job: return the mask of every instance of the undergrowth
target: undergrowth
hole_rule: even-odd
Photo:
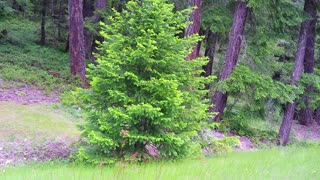
[[[71,90],[75,86],[80,85],[80,79],[71,76],[69,70],[69,60],[68,53],[58,49],[38,45],[37,42],[40,36],[39,35],[40,24],[29,20],[17,18],[4,18],[0,20],[0,30],[7,29],[8,35],[0,40],[0,77],[5,80],[12,82],[21,82],[21,83],[34,85],[43,90],[49,91],[56,90],[61,92]],[[5,85],[3,86],[11,88],[9,87],[11,86]]]
[[[269,141],[274,141],[277,139],[277,135],[278,135],[277,131],[279,128],[277,123],[272,122],[268,122],[264,120],[260,119],[253,119],[247,116],[244,116],[240,114],[226,113],[224,119],[223,119],[218,127],[219,130],[225,132],[232,132],[237,134],[241,136],[245,136],[250,138],[255,144],[260,144],[261,140],[262,142]]]

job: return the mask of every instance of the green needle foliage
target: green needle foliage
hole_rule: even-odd
[[[191,10],[173,12],[174,4],[168,4],[163,0],[146,0],[142,1],[129,1],[125,10],[120,13],[115,11],[113,17],[109,18],[109,24],[101,24],[102,28],[101,34],[105,41],[99,45],[101,54],[97,55],[98,65],[89,67],[88,76],[90,80],[91,89],[81,94],[82,100],[87,104],[86,109],[88,122],[84,127],[84,135],[88,140],[88,144],[78,151],[79,160],[97,164],[111,164],[118,160],[144,160],[152,157],[145,147],[147,145],[153,145],[161,158],[180,158],[200,151],[200,146],[191,140],[208,120],[209,116],[207,112],[208,104],[203,98],[207,92],[204,88],[204,84],[212,80],[200,76],[202,71],[201,67],[208,61],[204,58],[200,58],[190,61],[185,60],[192,47],[201,38],[196,35],[184,38],[178,36],[187,25],[186,20]]]

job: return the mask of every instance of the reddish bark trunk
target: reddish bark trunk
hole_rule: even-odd
[[[54,4],[54,0],[51,0],[51,13],[52,23],[53,41],[55,49],[57,47],[56,36],[56,32],[55,17],[55,11]]]
[[[292,74],[291,81],[290,85],[295,85],[296,83],[300,78],[303,72],[304,68],[303,64],[305,56],[305,52],[307,40],[307,30],[310,23],[309,23],[305,21],[301,25],[299,38],[298,45],[295,58],[295,62]],[[291,129],[293,119],[294,111],[295,113],[296,102],[292,103],[288,103],[284,114],[282,123],[279,132],[279,143],[286,146],[289,141],[289,137]]]
[[[212,75],[212,71],[214,59],[216,43],[218,38],[217,33],[215,33],[211,32],[213,31],[207,30],[206,37],[206,44],[207,46],[205,50],[205,56],[209,58],[209,61],[207,65],[203,66],[203,70],[205,71],[202,75],[202,76],[207,77],[211,75]],[[210,89],[210,85],[208,84],[206,84],[205,87],[205,89]]]
[[[292,125],[294,113],[295,112],[296,102],[292,103],[288,103],[285,110],[283,119],[279,132],[279,138],[278,143],[286,146],[289,141],[289,137]]]
[[[62,1],[59,1],[59,9],[58,24],[58,38],[59,40],[63,39],[61,37],[61,33],[62,25],[61,25],[63,21],[64,14],[62,9],[63,9],[62,5]]]
[[[212,74],[212,70],[214,58],[215,52],[215,46],[218,38],[217,33],[213,33],[212,31],[208,30],[206,37],[207,44],[207,48],[205,50],[205,56],[209,58],[209,60],[208,64],[203,67],[203,68],[205,72],[203,75],[203,76],[207,77],[211,75]]]
[[[42,0],[42,4],[41,17],[41,32],[40,45],[45,45],[46,43],[46,37],[45,24],[46,16],[47,4],[46,0]]]
[[[308,20],[305,22],[309,24],[308,26],[307,33],[307,38],[305,54],[304,61],[304,72],[306,73],[310,73],[310,74],[314,72],[314,68],[315,60],[314,56],[315,40],[315,31],[317,19],[317,11],[316,7],[317,3],[317,0],[306,0],[305,3],[304,11],[312,17],[314,19]],[[303,98],[304,103],[306,107],[306,108],[301,109],[300,113],[300,117],[299,120],[300,124],[310,126],[312,125],[313,117],[313,110],[309,106],[311,99],[306,95],[304,95]],[[313,88],[310,86],[305,89],[306,94],[311,93]]]
[[[85,50],[85,57],[86,59],[90,59],[93,63],[94,58],[92,54],[93,40],[93,35],[90,31],[89,29],[85,28],[84,31]],[[95,11],[94,4],[94,0],[84,0],[83,7],[83,17],[85,18],[89,18],[94,16],[94,9]]]
[[[228,48],[227,49],[226,56],[219,78],[220,81],[226,80],[231,74],[233,70],[237,63],[240,50],[242,41],[242,38],[246,22],[247,12],[248,9],[245,2],[239,0],[236,2],[234,16],[233,20],[233,24],[230,31],[229,36]],[[226,106],[227,100],[227,94],[220,91],[216,91],[211,101],[211,103],[215,105],[211,109],[210,107],[209,112],[217,112],[218,114],[214,116],[214,120],[216,121],[220,121],[221,119],[222,114]]]
[[[107,5],[107,4],[106,0],[97,0],[96,3],[96,9],[101,10],[105,10]]]
[[[85,71],[86,65],[85,60],[84,39],[84,35],[83,28],[84,30],[83,21],[83,1],[81,0],[71,0],[73,1],[69,1],[69,43],[70,56],[71,72],[72,75],[79,75],[84,85],[86,85],[86,80]]]
[[[320,106],[318,106],[318,108],[316,110],[315,116],[315,120],[320,126]]]
[[[88,17],[92,17],[94,14],[94,0],[83,0],[83,16],[84,18]]]
[[[94,42],[97,40],[101,42],[103,41],[103,38],[99,36],[95,37],[94,36],[89,30],[85,30],[84,35],[85,33],[85,50],[86,58],[91,60],[92,63],[96,64],[95,57],[93,56],[93,52],[98,53],[97,48],[96,50],[97,44]],[[95,9],[97,11],[105,10],[106,9],[107,1],[105,0],[96,0],[95,6],[96,7],[91,10]],[[98,22],[103,20],[102,16],[98,13],[96,11],[95,15],[93,11],[92,14],[94,14],[94,16],[92,19],[93,23],[98,23]],[[91,3],[87,4],[90,5],[90,4]],[[90,14],[92,13],[87,13]]]
[[[12,8],[17,11],[19,11],[19,5],[16,0],[13,0],[12,4]]]
[[[106,8],[106,4],[107,4],[106,0],[96,0],[96,10],[105,10]],[[98,22],[102,20],[102,16],[101,15],[96,13],[95,18],[95,22]]]
[[[193,23],[191,24],[189,24],[186,29],[185,32],[185,36],[190,36],[196,33],[199,33],[200,29],[201,21],[201,14],[202,4],[202,0],[190,0],[188,1],[189,7],[196,7],[196,8],[190,15],[189,21]],[[192,50],[192,52],[188,55],[187,60],[191,60],[197,58],[199,55],[200,46],[198,42]]]

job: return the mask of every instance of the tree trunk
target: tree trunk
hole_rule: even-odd
[[[17,15],[19,15],[20,7],[20,6],[16,0],[13,0],[12,3],[12,10],[13,8],[16,12],[14,13]]]
[[[97,47],[96,40],[100,42],[104,42],[102,41],[104,40],[102,36],[98,36],[94,37],[92,35],[90,51],[91,55],[91,59],[94,64],[96,64],[96,59],[92,54],[93,52],[98,53]],[[106,0],[96,0],[96,11],[98,10],[98,11],[105,10],[107,5],[107,4]],[[98,13],[96,12],[95,15],[94,19],[94,23],[98,23],[99,21],[103,21],[103,20],[102,16]]]
[[[304,63],[304,72],[307,73],[312,74],[314,71],[315,57],[314,59],[315,39],[315,31],[317,19],[317,11],[316,7],[317,3],[317,0],[306,0],[305,2],[304,11],[312,17],[314,19],[308,20],[305,22],[309,24],[307,31],[307,39],[305,52]],[[313,109],[309,106],[311,99],[306,94],[311,93],[313,89],[310,85],[309,87],[306,87],[305,91],[306,93],[303,97],[303,101],[306,108],[301,109],[300,112],[300,116],[299,120],[300,124],[310,126],[312,125],[313,117]]]
[[[240,1],[242,0],[237,0],[235,7],[233,22],[230,33],[229,34],[229,40],[224,63],[221,72],[220,71],[219,81],[223,81],[227,79],[231,74],[233,70],[237,63],[240,50],[243,37],[243,34],[246,22],[247,12],[248,9],[246,5],[246,2]],[[226,106],[227,98],[227,94],[220,91],[216,91],[212,99],[211,98],[211,103],[215,105],[211,109],[210,107],[209,112],[217,112],[218,114],[214,116],[214,120],[216,121],[220,121],[221,119],[222,114]]]
[[[41,17],[42,15],[41,22],[41,32],[40,45],[45,45],[46,43],[46,37],[45,26],[46,12],[46,8],[47,4],[46,0],[42,0],[42,6]]]
[[[294,86],[296,83],[300,78],[303,72],[304,68],[303,61],[304,63],[305,54],[307,39],[307,31],[310,25],[311,24],[307,21],[306,21],[301,24],[299,39],[295,58],[295,62],[291,78],[291,82],[290,84]],[[282,123],[279,132],[279,144],[286,145],[289,141],[289,137],[293,120],[293,116],[295,111],[296,103],[296,101],[292,103],[288,103],[284,114]]]
[[[64,16],[62,6],[62,0],[60,0],[59,3],[59,9],[58,24],[58,40],[61,40],[62,38],[61,33],[63,18],[63,14]]]
[[[207,65],[203,66],[203,70],[205,71],[202,75],[202,76],[207,77],[211,75],[212,73],[213,64],[214,60],[215,50],[216,44],[218,37],[217,33],[213,33],[212,31],[208,29],[206,33],[206,46],[207,46],[205,50],[205,56],[209,58],[209,61]],[[206,85],[206,89],[209,89],[209,85]]]
[[[85,28],[84,30],[84,34],[85,50],[85,57],[86,59],[90,59],[93,63],[94,58],[92,54],[93,38],[93,34],[89,29]],[[83,13],[84,18],[89,18],[94,16],[94,1],[92,0],[84,0]]]
[[[192,13],[191,12],[189,20],[191,23],[193,23],[188,25],[185,31],[185,37],[190,36],[196,33],[199,33],[200,29],[201,21],[201,16],[202,0],[189,0],[188,3],[189,7],[196,7]],[[192,52],[188,55],[187,60],[191,60],[196,58],[199,56],[199,52],[200,48],[199,43],[195,45],[195,46],[192,50]]]
[[[106,8],[106,4],[107,4],[106,0],[96,0],[96,10],[105,10]],[[102,16],[100,14],[96,13],[95,18],[95,23],[96,23],[102,20]]]
[[[56,34],[55,21],[54,6],[54,0],[51,0],[51,9],[52,23],[53,37],[54,48],[55,47],[57,47],[56,38]]]
[[[94,14],[94,9],[95,11],[94,6],[94,0],[83,0],[83,16],[84,18],[88,17],[92,17]]]
[[[71,0],[73,1],[69,1],[69,46],[70,56],[71,74],[74,75],[79,75],[84,85],[86,86],[87,84],[85,73],[86,64],[85,61],[84,39],[84,34],[83,29],[84,31],[83,18],[83,1],[81,0]]]
[[[315,120],[320,126],[320,106],[318,106],[317,110],[316,108],[315,116]]]

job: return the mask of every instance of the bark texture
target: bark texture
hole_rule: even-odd
[[[56,32],[55,17],[55,11],[54,4],[54,0],[51,0],[51,14],[52,24],[53,40],[54,45],[55,49],[57,47],[56,36]]]
[[[12,3],[12,8],[17,11],[19,11],[19,5],[16,0],[13,0]]]
[[[291,78],[291,85],[295,85],[296,83],[300,78],[304,70],[304,64],[303,66],[305,55],[306,46],[307,40],[307,31],[309,27],[307,27],[311,24],[305,21],[301,25],[298,44],[295,58],[295,62]],[[296,101],[293,103],[288,103],[284,114],[282,123],[280,127],[279,134],[279,144],[286,145],[289,141],[289,137],[291,129],[296,105]]]
[[[84,31],[85,50],[85,58],[91,60],[92,62],[94,58],[92,54],[93,40],[93,35],[91,31],[89,29],[85,28]],[[92,18],[94,15],[94,11],[95,9],[94,4],[94,0],[84,0],[83,7],[83,17],[86,18],[92,19]]]
[[[41,17],[41,30],[40,45],[45,45],[46,43],[46,32],[45,28],[46,20],[45,22],[46,18],[47,4],[46,0],[42,0],[42,4]]]
[[[107,1],[105,0],[96,0],[95,3],[95,7],[92,6],[93,2],[90,2],[94,0],[85,0],[89,3],[86,3],[86,5],[84,9],[85,14],[85,17],[91,17],[91,22],[93,22],[95,24],[104,19],[102,17],[99,13],[95,12],[94,14],[94,11],[98,11],[105,10],[107,5]],[[95,37],[93,33],[88,30],[86,28],[84,32],[85,36],[85,55],[87,59],[90,59],[95,65],[95,57],[93,56],[93,52],[99,53],[98,52],[96,48],[97,44],[94,42],[97,40],[101,42],[103,41],[103,38],[99,36],[97,37]]]
[[[92,17],[94,14],[94,0],[83,0],[83,14],[84,18],[87,17]]]
[[[314,72],[315,56],[314,58],[315,40],[315,31],[317,20],[317,10],[316,8],[317,4],[317,0],[306,0],[305,2],[304,11],[312,17],[312,19],[306,21],[308,30],[306,28],[307,34],[307,39],[305,52],[304,63],[304,72],[312,74]],[[300,124],[310,126],[312,125],[313,117],[313,109],[309,106],[311,99],[306,95],[303,96],[303,101],[306,107],[300,110],[300,115],[299,120]],[[306,94],[312,92],[313,88],[310,86],[305,89]]]
[[[69,1],[69,48],[70,54],[71,74],[74,75],[79,75],[84,85],[87,83],[85,73],[86,64],[85,61],[84,38],[84,34],[83,29],[84,29],[83,20],[83,1],[81,0],[71,0],[73,1]]]
[[[246,2],[240,1],[242,0],[237,0],[235,7],[234,17],[233,18],[233,22],[230,33],[229,34],[229,40],[224,63],[220,73],[219,80],[219,81],[223,81],[227,79],[231,74],[233,70],[237,63],[243,37],[244,30],[246,22],[247,13],[248,9],[246,5]],[[211,108],[210,107],[209,112],[217,112],[218,114],[214,116],[214,121],[220,121],[221,119],[222,114],[226,106],[227,100],[227,94],[220,91],[216,91],[211,101],[214,105],[215,106]]]
[[[96,0],[96,10],[105,10],[107,5],[107,4],[106,0]],[[100,14],[96,13],[95,17],[95,21],[96,23],[102,20],[102,16]]]
[[[205,32],[206,39],[205,37],[206,41],[205,57],[207,57],[209,58],[209,62],[204,66],[203,67],[204,73],[202,73],[202,76],[207,77],[211,75],[212,75],[213,64],[214,62],[214,57],[216,49],[216,45],[218,38],[218,34],[211,31],[212,30],[207,29],[206,34]],[[205,89],[209,90],[210,88],[210,84],[206,84],[205,87]]]
[[[188,25],[185,31],[185,36],[190,36],[194,34],[199,33],[200,29],[201,21],[201,14],[202,4],[202,0],[189,0],[188,3],[189,7],[196,7],[192,13],[190,15],[189,21],[192,23]],[[187,60],[191,60],[197,58],[199,55],[200,45],[198,42],[192,50],[192,52],[188,55]]]
[[[318,106],[317,110],[316,108],[315,116],[315,120],[320,126],[320,106]]]
[[[203,68],[205,72],[203,75],[203,76],[207,77],[211,75],[212,73],[213,64],[214,60],[215,50],[216,44],[218,37],[217,33],[212,32],[211,30],[207,30],[206,37],[206,42],[207,46],[205,50],[205,56],[209,58],[209,60],[208,64],[203,67]]]

